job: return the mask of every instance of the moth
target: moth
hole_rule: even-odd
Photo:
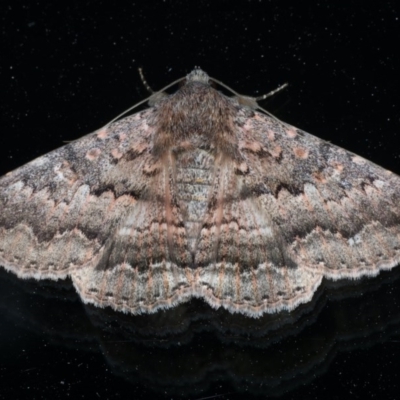
[[[148,313],[174,306],[193,297],[202,298],[214,308],[221,307],[253,317],[294,308],[310,300],[324,277],[335,280],[377,275],[380,270],[390,269],[400,262],[400,177],[354,154],[302,131],[258,110],[254,98],[229,97],[212,87],[213,79],[197,67],[184,78],[183,84],[174,94],[154,96],[150,107],[111,124],[45,155],[9,173],[0,179],[0,265],[22,278],[61,280],[69,276],[84,302],[133,314]]]

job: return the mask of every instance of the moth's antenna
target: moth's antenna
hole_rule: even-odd
[[[186,79],[186,77],[182,77],[180,78],[156,92],[153,91],[147,83],[141,71],[141,68],[139,68],[139,73],[141,77],[143,84],[145,85],[146,89],[152,93],[151,96],[150,96],[131,107],[126,110],[117,116],[106,124],[105,124],[103,128],[105,128],[135,108],[141,105],[146,102],[151,101],[153,98],[159,94],[161,95],[164,91],[185,79]]]
[[[255,98],[256,101],[260,101],[265,100],[265,99],[274,95],[278,92],[282,90],[288,86],[288,83],[284,83],[284,84],[280,86],[276,89],[266,94]]]
[[[244,96],[236,92],[228,86],[217,80],[211,77],[210,80],[221,86],[229,91],[235,95],[238,99],[240,103],[245,104],[253,108],[259,109],[269,116],[279,121],[279,119],[263,108],[258,105],[257,101],[260,101],[272,96],[278,92],[282,90],[288,86],[288,83],[283,84],[276,89],[264,95],[256,97]]]
[[[256,101],[260,101],[272,96],[275,94],[288,86],[288,83],[284,83],[284,84],[280,86],[276,89],[264,95],[253,98]],[[213,78],[210,78],[210,80],[223,87],[235,95],[239,97],[244,96],[233,90],[233,89],[219,81]]]
[[[154,94],[154,92],[148,84],[144,76],[142,68],[138,68],[139,74],[141,78],[142,82],[146,89],[146,90],[152,94]]]
[[[256,103],[257,104],[257,108],[273,118],[285,124],[284,122],[280,120],[269,112],[260,106],[259,106],[257,102],[265,99],[274,95],[288,86],[288,83],[284,83],[284,84],[280,86],[276,89],[264,95],[260,96],[259,96],[254,99]]]
[[[223,83],[222,82],[210,77],[209,79],[215,83],[221,86],[222,87],[223,87],[235,95],[239,97],[241,96],[240,94],[236,92],[231,88]]]
[[[131,107],[126,110],[104,125],[103,129],[104,128],[108,127],[108,126],[123,116],[130,111],[148,101],[153,96],[149,96],[149,97],[143,100]]]

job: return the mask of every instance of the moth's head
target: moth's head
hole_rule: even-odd
[[[198,67],[195,67],[195,69],[189,73],[186,77],[186,83],[193,82],[199,82],[205,84],[209,84],[210,79],[208,75],[208,74]]]
[[[196,82],[201,83],[205,85],[209,85],[211,80],[207,73],[200,68],[196,66],[186,77],[178,79],[162,89],[161,91],[155,92],[150,96],[149,101],[149,106],[154,106],[163,99],[167,98],[168,96],[165,90],[174,85],[179,84],[180,86],[184,86],[190,83]],[[144,80],[143,75],[141,80]],[[147,83],[144,84],[147,85]]]

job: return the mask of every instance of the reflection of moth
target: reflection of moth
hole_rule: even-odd
[[[253,316],[295,307],[299,304],[309,301],[324,276],[334,279],[376,275],[380,270],[394,267],[400,261],[400,178],[362,158],[257,111],[237,98],[229,98],[210,86],[211,77],[196,68],[186,77],[185,84],[173,95],[159,97],[153,106],[53,151],[8,174],[0,180],[0,265],[24,278],[57,279],[70,276],[83,301],[132,313],[152,312],[173,306],[194,296],[204,298],[210,305]]]

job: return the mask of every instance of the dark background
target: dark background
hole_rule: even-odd
[[[151,87],[157,90],[185,75],[198,65],[210,75],[246,95],[261,95],[288,81],[288,89],[261,105],[280,119],[363,156],[400,174],[399,155],[399,73],[400,7],[393,1],[367,3],[360,1],[333,2],[267,1],[70,1],[66,3],[39,1],[3,3],[0,19],[0,113],[1,117],[0,170],[2,174],[69,141],[99,128],[121,112],[149,95],[136,72],[141,66]],[[60,294],[59,289],[36,282],[20,282],[1,270],[0,343],[0,398],[71,398],[200,399],[211,398],[230,399],[280,397],[286,399],[331,398],[372,398],[378,395],[395,399],[400,390],[400,305],[397,299],[400,286],[394,273],[385,273],[376,278],[376,287],[353,297],[351,290],[340,296],[324,290],[316,312],[305,311],[307,322],[297,330],[287,322],[284,339],[266,330],[264,337],[269,345],[242,346],[217,329],[219,318],[228,318],[196,303],[185,308],[185,327],[178,321],[179,329],[165,328],[168,346],[141,320],[123,321],[124,327],[142,323],[148,327],[139,332],[132,327],[129,335],[111,337],[110,322],[105,316],[93,318],[93,312],[84,308],[70,287]],[[279,350],[285,360],[285,348],[293,349],[288,372],[284,377],[274,370]],[[321,343],[320,354],[304,344],[308,334]],[[105,343],[125,343],[117,358]],[[265,364],[255,372],[251,369],[259,355]],[[163,331],[162,315],[157,322],[158,332]],[[129,362],[120,355],[136,354]],[[184,331],[184,350],[178,351]]]

